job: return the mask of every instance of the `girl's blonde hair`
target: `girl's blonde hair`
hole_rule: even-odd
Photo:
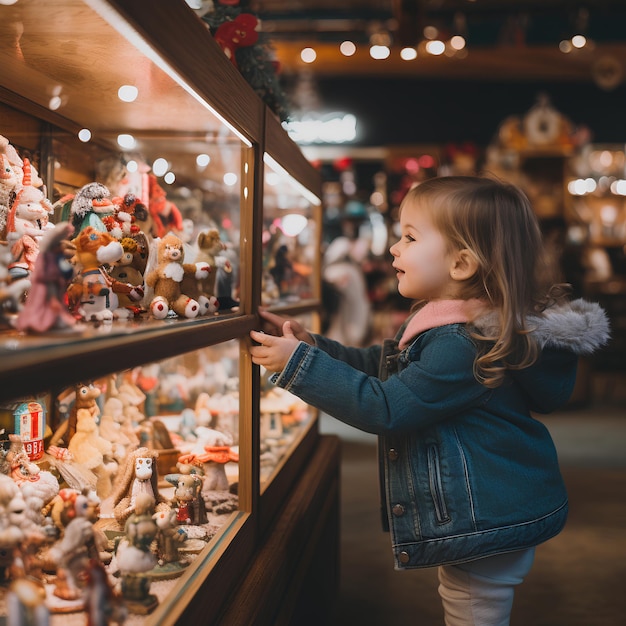
[[[475,331],[473,336],[478,342],[479,350],[474,366],[476,378],[488,387],[497,387],[502,383],[507,369],[522,369],[535,362],[540,351],[527,326],[528,316],[542,311],[552,302],[565,296],[566,291],[563,285],[552,286],[546,270],[542,237],[537,219],[525,194],[515,186],[486,177],[450,176],[430,179],[409,191],[402,204],[414,206],[429,213],[435,226],[446,239],[453,250],[467,249],[476,258],[478,269],[474,276],[466,281],[462,295],[463,299],[482,298],[497,313],[499,320],[495,331],[488,335]]]

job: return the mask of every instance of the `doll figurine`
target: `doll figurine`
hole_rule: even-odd
[[[53,329],[71,328],[76,322],[76,318],[70,314],[64,301],[66,290],[74,274],[74,268],[69,261],[73,253],[73,246],[68,240],[74,229],[68,222],[61,222],[45,233],[40,242],[40,251],[30,278],[32,284],[25,303],[17,318],[16,327],[23,331],[44,332]]]

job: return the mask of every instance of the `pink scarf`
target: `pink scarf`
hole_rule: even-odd
[[[440,300],[427,302],[422,308],[417,311],[409,321],[399,342],[399,348],[404,349],[417,335],[426,330],[433,328],[456,323],[465,323],[473,320],[485,309],[485,301],[478,299],[471,299],[467,300]]]

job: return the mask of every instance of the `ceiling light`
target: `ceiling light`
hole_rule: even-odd
[[[312,48],[308,47],[303,49],[300,54],[301,60],[305,63],[313,63],[316,59],[317,55],[316,51]]]
[[[344,56],[348,57],[354,55],[356,51],[356,45],[351,41],[343,41],[340,46],[340,51]]]
[[[438,40],[427,41],[426,47],[426,51],[430,54],[437,56],[443,54],[445,50],[445,45],[442,41]]]
[[[381,45],[374,45],[370,47],[370,55],[373,59],[380,60],[388,58],[390,55],[390,51],[389,47]]]
[[[414,60],[417,56],[417,51],[415,48],[411,47],[406,47],[401,49],[400,55],[403,60],[407,61]]]

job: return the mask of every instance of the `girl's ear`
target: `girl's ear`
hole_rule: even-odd
[[[450,274],[453,280],[463,281],[468,279],[475,275],[478,270],[479,266],[478,260],[474,254],[468,249],[462,249],[457,252],[454,258],[453,264],[450,271]]]

